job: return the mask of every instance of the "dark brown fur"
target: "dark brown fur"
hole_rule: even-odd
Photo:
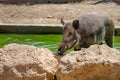
[[[72,21],[73,22],[69,22],[65,23],[62,19],[61,22],[63,25],[64,26],[63,31],[63,37],[58,49],[58,54],[63,55],[64,52],[73,47],[75,51],[76,50],[80,50],[82,47],[87,48],[91,45],[96,44],[102,44],[102,42],[104,39],[106,43],[109,47],[113,47],[113,43],[114,29],[114,25],[112,20],[108,17],[104,15],[100,14],[95,14],[96,13],[92,14],[88,14],[80,16],[79,18]]]

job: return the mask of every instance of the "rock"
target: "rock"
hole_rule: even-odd
[[[57,59],[55,59],[51,51],[45,48],[38,48],[33,46],[18,44],[10,44],[0,49],[0,80],[53,80],[54,76],[55,73],[57,69],[58,63]]]
[[[117,21],[120,21],[120,19],[119,17]]]
[[[58,68],[58,71],[56,73],[57,80],[120,80],[120,52],[115,49],[111,48],[106,45],[91,45],[89,48],[83,49],[80,51],[75,51],[68,54],[61,58],[61,60],[60,64]]]
[[[56,18],[53,16],[49,15],[46,17],[50,19],[51,18]]]

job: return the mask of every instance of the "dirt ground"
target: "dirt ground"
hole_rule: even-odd
[[[19,5],[15,4],[0,4],[0,24],[52,24],[50,25],[54,24],[59,25],[60,23],[60,19],[63,18],[66,20],[71,20],[78,17],[79,16],[83,14],[92,12],[101,13],[105,14],[112,18],[114,20],[115,26],[120,27],[120,6],[114,3],[105,3],[94,5],[90,4],[92,3],[87,2],[84,2],[80,3],[76,3],[60,4],[37,4],[29,5],[29,4],[27,5],[23,4]]]

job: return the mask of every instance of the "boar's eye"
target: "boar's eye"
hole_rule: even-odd
[[[69,47],[67,45],[63,48],[67,49]]]

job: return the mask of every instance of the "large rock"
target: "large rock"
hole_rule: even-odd
[[[37,48],[33,46],[24,45],[20,44],[10,44],[0,49],[0,80],[53,80],[55,72],[56,72],[58,64],[57,59],[55,59],[51,51],[45,48]]]
[[[87,49],[82,49],[84,50],[72,52],[68,54],[61,58],[61,61],[56,74],[57,80],[120,80],[120,52],[115,49],[109,47],[105,45],[93,45],[91,46]]]

